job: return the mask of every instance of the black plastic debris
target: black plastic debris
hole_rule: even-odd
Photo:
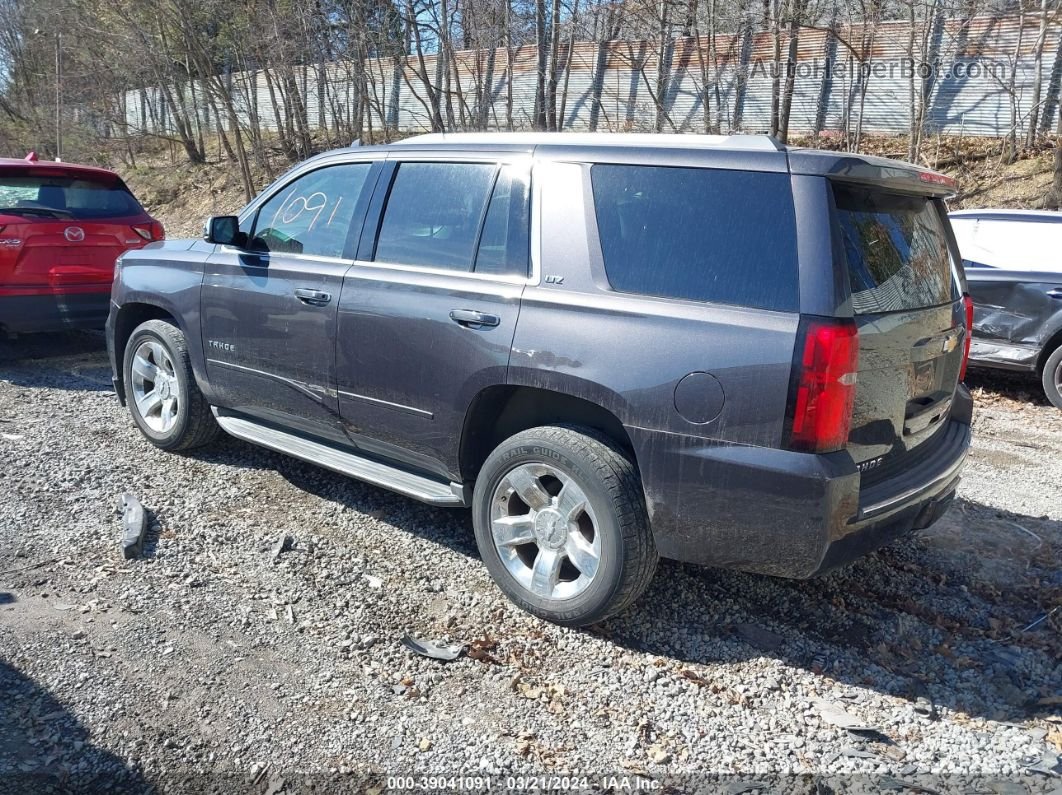
[[[754,624],[746,623],[734,624],[734,629],[741,639],[758,650],[770,653],[779,650],[784,642],[784,638],[778,634]]]
[[[142,555],[148,523],[146,510],[136,497],[129,493],[125,493],[121,496],[120,509],[122,516],[122,537],[121,541],[123,556],[127,559],[136,559]]]
[[[271,551],[272,561],[275,562],[279,560],[281,554],[289,551],[294,547],[295,539],[291,536],[285,533],[281,533],[276,540]]]
[[[419,655],[446,662],[456,660],[465,650],[464,644],[444,644],[437,641],[422,639],[416,639],[406,633],[401,639],[402,645]]]

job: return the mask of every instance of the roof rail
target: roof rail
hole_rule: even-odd
[[[785,147],[773,137],[765,134],[745,134],[725,135],[650,133],[516,132],[459,132],[455,133],[431,133],[414,136],[396,142],[391,145],[424,145],[455,144],[478,145],[505,144],[521,146],[612,146],[678,148],[713,148],[773,151],[784,151]]]

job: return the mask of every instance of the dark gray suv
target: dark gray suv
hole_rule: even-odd
[[[887,160],[782,147],[766,137],[523,134],[424,135],[395,145],[332,151],[301,164],[264,191],[240,216],[211,218],[203,241],[168,241],[120,258],[107,330],[116,390],[146,438],[164,450],[183,450],[210,442],[219,430],[438,506],[470,507],[482,559],[502,590],[522,608],[557,623],[583,626],[631,605],[649,584],[659,556],[780,576],[808,578],[938,519],[953,497],[970,441],[971,397],[961,382],[969,345],[969,304],[942,198],[954,189],[947,177]]]

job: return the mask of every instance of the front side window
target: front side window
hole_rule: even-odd
[[[787,174],[734,171],[716,169],[598,164],[590,169],[596,217],[607,278],[614,291],[783,311],[794,311],[798,304],[798,274],[795,219],[791,188]]]
[[[478,238],[497,171],[495,164],[406,162],[399,166],[390,190],[377,241],[375,261],[429,267],[467,272],[472,270]]]
[[[339,258],[343,256],[355,209],[372,166],[369,162],[343,164],[325,167],[299,177],[279,191],[259,208],[249,249],[262,252]]]
[[[0,212],[31,217],[89,220],[137,216],[143,213],[142,207],[120,180],[66,175],[16,174],[0,174]]]

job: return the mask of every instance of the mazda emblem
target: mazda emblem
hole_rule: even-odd
[[[64,236],[68,242],[82,242],[85,238],[85,231],[80,227],[73,226],[65,228]]]

